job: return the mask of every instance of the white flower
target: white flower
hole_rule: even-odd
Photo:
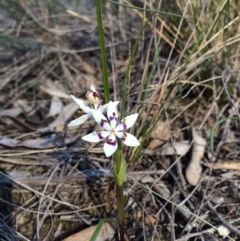
[[[102,131],[98,130],[91,133],[81,138],[83,139],[83,140],[91,142],[98,142],[107,137],[108,137],[107,140],[104,145],[104,151],[106,156],[108,157],[112,155],[116,150],[118,145],[117,142],[116,137],[120,138],[123,143],[129,146],[136,146],[140,145],[140,144],[136,137],[124,131],[127,129],[131,127],[135,122],[138,116],[138,114],[133,114],[124,118],[117,126],[118,116],[115,102],[109,102],[108,107],[107,115],[108,117],[108,121],[107,119],[102,113],[97,110],[92,109],[92,114],[97,123],[105,130]]]
[[[82,111],[86,114],[72,121],[67,125],[70,126],[74,126],[83,124],[85,121],[92,118],[92,114],[91,113],[92,109],[89,107],[87,103],[92,104],[94,109],[98,109],[99,107],[99,111],[104,112],[106,112],[107,108],[107,106],[104,106],[98,103],[101,103],[100,96],[99,94],[93,86],[91,85],[90,89],[86,94],[87,101],[82,100],[77,98],[72,95],[71,96],[71,97],[79,106]]]
[[[92,120],[93,118],[92,114],[92,110],[96,109],[102,113],[105,113],[107,110],[108,104],[102,105],[97,103],[93,104],[93,108],[89,107],[86,101],[82,100],[77,98],[72,95],[71,94],[72,99],[78,104],[80,108],[85,114],[78,118],[70,122],[67,126],[74,126],[81,125],[86,121],[89,119]],[[116,105],[120,102],[118,101],[113,103]]]

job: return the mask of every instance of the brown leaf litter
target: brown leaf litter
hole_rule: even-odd
[[[77,105],[71,101],[70,93],[82,99],[92,83],[103,95],[103,91],[95,13],[91,7],[77,5],[76,1],[64,2],[52,8],[47,1],[3,1],[2,5],[7,5],[10,12],[0,9],[1,28],[0,81],[0,169],[6,173],[0,178],[1,206],[4,211],[10,210],[4,217],[12,217],[12,224],[20,240],[65,240],[75,233],[72,237],[82,241],[83,233],[88,240],[95,228],[95,224],[103,217],[115,217],[116,212],[113,176],[112,172],[113,162],[104,157],[101,144],[89,145],[81,141],[81,137],[95,127],[87,124],[75,129],[66,128],[67,123],[81,114]],[[192,61],[189,66],[182,57],[187,55],[180,46],[184,46],[184,33],[180,32],[179,44],[175,45],[169,36],[177,36],[170,20],[166,26],[163,16],[140,12],[106,3],[103,10],[111,99],[122,99],[123,84],[132,49],[145,18],[157,19],[156,27],[151,20],[142,37],[129,72],[128,94],[126,111],[130,113],[147,106],[144,110],[146,118],[137,131],[141,139],[149,119],[162,105],[164,112],[142,151],[142,157],[134,164],[128,156],[128,174],[124,187],[126,198],[126,234],[129,240],[173,240],[180,241],[193,239],[220,240],[230,231],[230,236],[235,239],[233,226],[239,229],[240,223],[236,215],[239,211],[239,132],[239,123],[233,122],[219,126],[215,134],[215,142],[219,151],[216,157],[209,156],[209,132],[215,121],[233,114],[224,98],[214,96],[222,89],[218,82],[206,85],[197,84],[188,94],[188,98],[178,98],[198,67]],[[141,96],[156,49],[155,42],[157,36],[161,36],[161,56],[158,60],[159,66],[165,66],[159,71],[154,71],[147,92],[146,104],[141,103]],[[237,88],[232,88],[231,97],[236,103],[239,99]],[[218,217],[223,217],[226,222],[231,224],[227,230],[218,225],[223,221]],[[112,237],[116,230],[108,230],[104,239]],[[179,70],[182,62],[186,63],[186,69],[179,75]],[[234,140],[230,139],[226,145],[220,145],[228,138],[230,133]],[[209,228],[203,220],[212,224],[219,229]],[[190,126],[194,126],[198,133],[191,133]],[[170,47],[175,55],[168,59]],[[216,205],[211,209],[205,200]],[[167,98],[168,90],[173,88],[173,93]],[[214,74],[220,74],[218,68],[214,68]],[[150,2],[146,1],[146,7],[151,9]],[[143,6],[142,1],[136,1],[139,6]],[[192,59],[202,60],[197,55]],[[179,80],[174,87],[175,78]],[[228,58],[234,61],[238,58]],[[206,93],[204,88],[210,91]]]

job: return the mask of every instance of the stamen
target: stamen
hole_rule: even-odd
[[[127,121],[126,119],[123,119],[122,123],[123,125],[123,129],[126,130],[127,128],[127,123],[126,125]]]

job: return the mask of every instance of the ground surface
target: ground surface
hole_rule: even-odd
[[[102,144],[92,145],[82,141],[81,137],[93,129],[94,125],[87,123],[78,128],[66,128],[67,123],[83,114],[68,95],[73,94],[79,98],[84,98],[87,90],[93,84],[103,97],[96,19],[94,6],[87,2],[79,4],[73,1],[70,5],[53,2],[3,1],[4,7],[0,14],[1,22],[0,87],[0,168],[2,173],[0,191],[2,216],[0,226],[4,231],[0,240],[61,240],[76,232],[95,224],[102,218],[116,216],[114,180],[111,171],[113,167],[112,161],[104,156]],[[157,47],[155,40],[160,33],[160,23],[155,23],[148,12],[145,16],[155,24],[148,24],[139,43],[130,71],[130,82],[128,86],[128,102],[127,114],[143,111],[141,128],[133,130],[141,141],[149,126],[159,104],[164,103],[164,110],[155,128],[145,142],[139,158],[133,163],[135,153],[127,148],[128,176],[125,184],[126,200],[126,240],[227,240],[214,229],[222,225],[227,227],[233,240],[240,240],[239,231],[239,179],[239,124],[237,120],[229,120],[219,125],[214,133],[214,156],[210,149],[210,132],[217,120],[231,116],[236,116],[239,92],[236,80],[232,80],[230,72],[226,73],[230,85],[230,102],[220,79],[221,67],[214,63],[215,79],[211,82],[197,85],[197,80],[186,86],[187,81],[198,67],[194,66],[182,72],[179,78],[175,78],[178,64],[187,62],[179,51],[181,46],[174,47],[169,60],[168,57],[173,45],[164,36],[160,45],[161,51],[152,77],[147,89],[146,99],[142,100],[142,90],[146,83]],[[121,100],[124,80],[130,55],[145,17],[142,12],[115,6],[107,2],[103,12],[106,37],[111,98],[117,100]],[[213,77],[207,70],[199,79],[203,80]],[[75,17],[65,11],[68,7],[80,15]],[[190,169],[190,162],[195,158],[198,164]],[[11,226],[16,231],[16,237],[12,236]],[[170,151],[169,146],[175,146],[174,151]],[[165,70],[164,78],[160,75]],[[201,142],[201,148],[196,147]]]

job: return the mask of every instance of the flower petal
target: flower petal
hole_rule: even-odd
[[[126,117],[125,117],[115,129],[116,131],[120,131],[125,130],[131,127],[136,121],[138,117],[138,113],[130,115]]]
[[[98,108],[98,110],[102,113],[106,113],[108,108],[108,104],[103,104],[105,105],[100,105]],[[116,101],[114,103],[113,101],[113,105],[116,107],[114,108],[117,108],[117,104],[118,105],[120,101]]]
[[[87,135],[82,137],[83,140],[90,142],[96,143],[100,141],[108,136],[109,136],[110,133],[107,131],[95,131]]]
[[[73,96],[74,95],[70,95],[73,100],[78,104],[81,110],[83,110],[83,112],[88,113],[91,111],[90,107],[85,103],[86,102],[82,100]]]
[[[117,111],[117,107],[120,102],[121,101],[114,101],[111,103],[115,108]]]
[[[108,108],[108,104],[106,104],[99,106],[98,110],[99,108],[101,112],[102,113],[106,113]]]
[[[104,145],[104,151],[106,156],[108,157],[112,155],[113,155],[113,154],[116,150],[118,146],[116,138],[114,134],[110,134],[108,138]]]
[[[90,90],[94,92],[97,92],[93,85],[91,85]]]
[[[133,135],[129,133],[123,132],[117,132],[115,133],[117,137],[121,139],[124,144],[128,146],[139,146],[140,144],[136,137]]]
[[[118,120],[118,114],[116,106],[118,105],[114,104],[114,102],[110,101],[108,104],[108,106],[107,115],[110,122],[111,127],[114,128],[115,128]]]
[[[95,109],[101,112],[102,114],[103,112],[101,110],[101,104],[97,103],[93,104],[93,109]]]
[[[111,128],[107,119],[100,111],[93,109],[92,108],[92,112],[91,110],[92,115],[97,123],[106,130],[110,130]]]
[[[80,117],[76,119],[71,121],[67,126],[73,126],[82,125],[86,120],[90,119],[91,115],[92,114],[87,114],[83,115]]]

